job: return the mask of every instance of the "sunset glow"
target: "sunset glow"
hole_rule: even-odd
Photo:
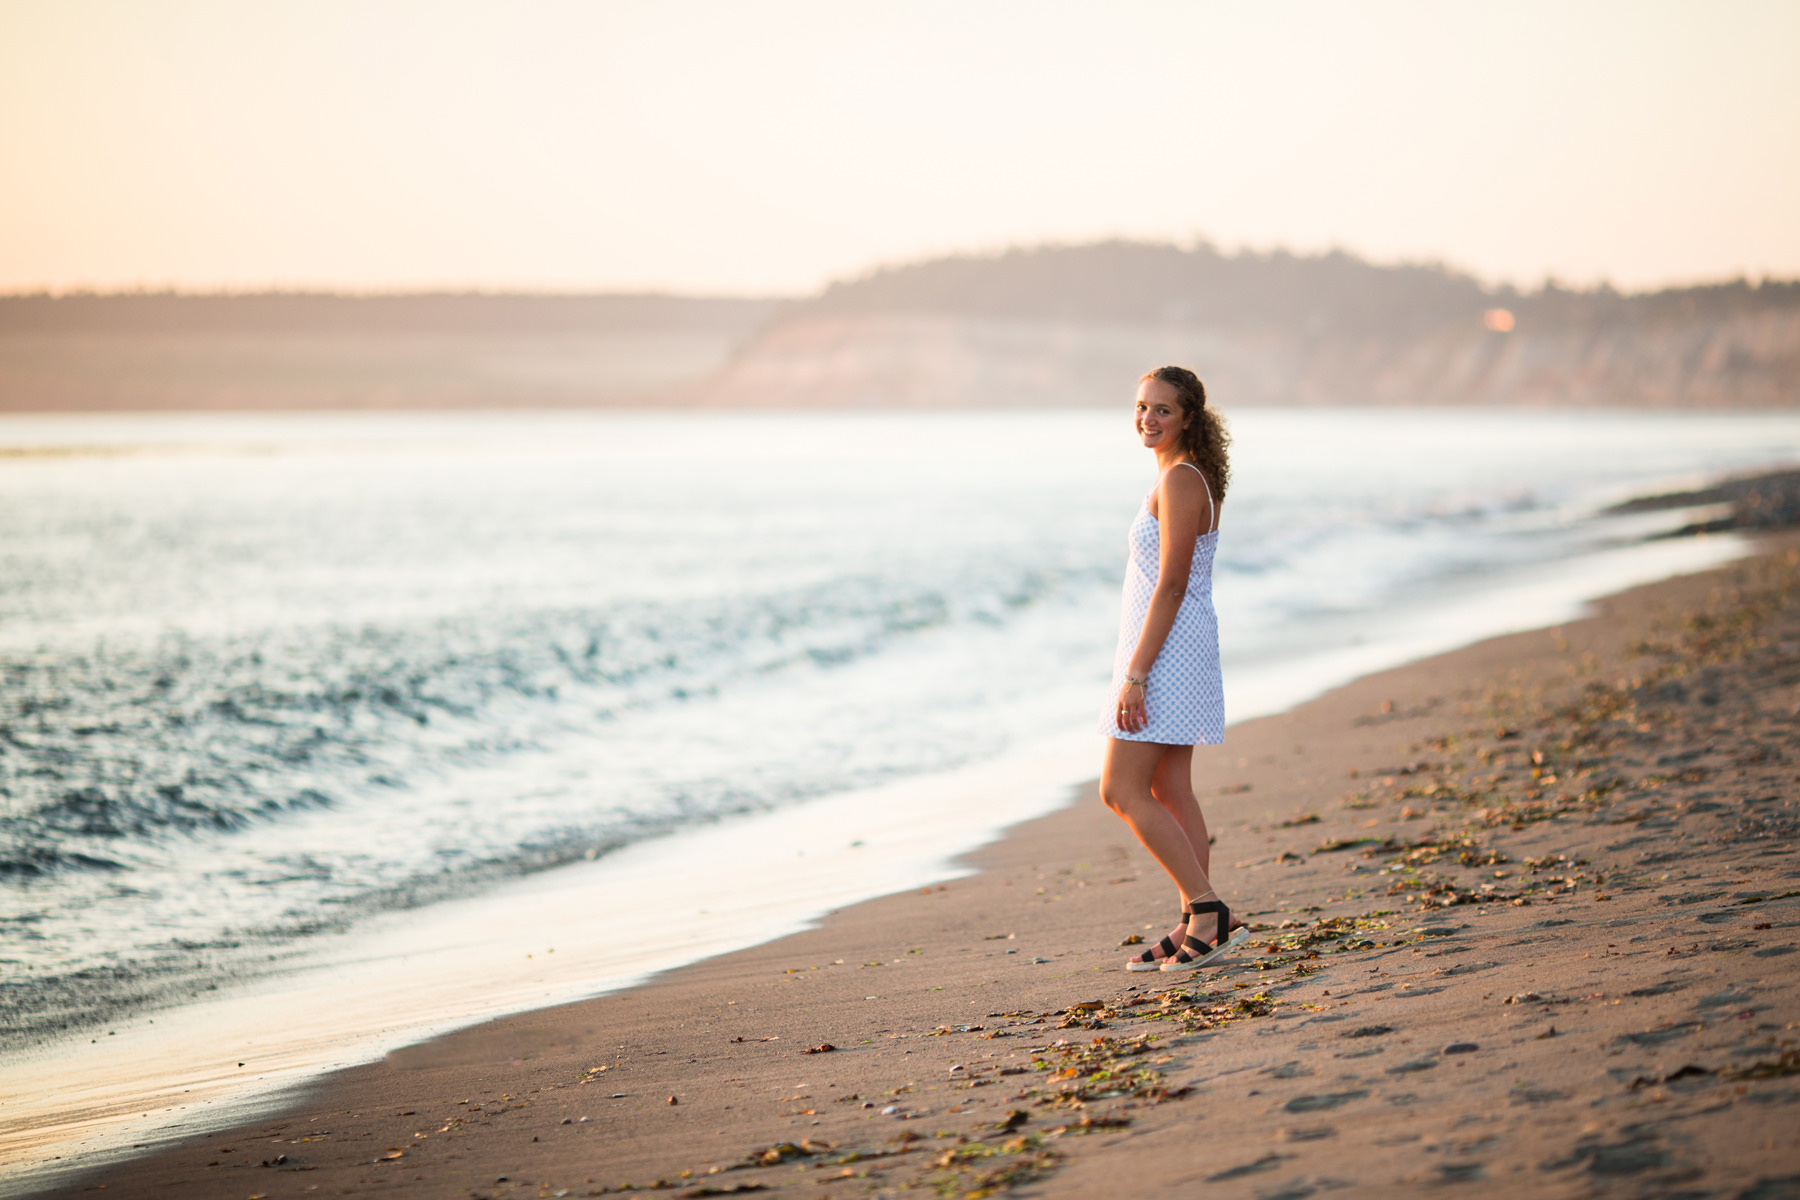
[[[964,4],[500,3],[483,0],[239,4],[217,0],[23,0],[0,7],[0,291],[94,287],[616,289],[797,293],[877,265],[951,251],[1122,236],[1447,261],[1492,281],[1655,284],[1800,271],[1800,164],[1791,147],[1800,122],[1800,8],[1787,3],[1448,5],[1404,2],[1264,6]]]

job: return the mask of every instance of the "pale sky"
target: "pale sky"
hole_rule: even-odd
[[[1378,260],[1443,260],[1487,279],[1534,286],[1546,276],[1636,288],[1740,275],[1800,277],[1800,1],[1627,2],[1019,3],[832,0],[0,0],[0,291],[93,287],[618,290],[794,294],[876,266],[948,252],[1121,236],[1312,251],[1339,246]]]

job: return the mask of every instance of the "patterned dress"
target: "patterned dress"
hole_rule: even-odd
[[[1116,723],[1117,698],[1140,637],[1160,571],[1160,532],[1158,519],[1149,512],[1147,496],[1129,531],[1129,558],[1124,583],[1120,634],[1110,689],[1098,732],[1107,737],[1169,745],[1222,744],[1225,722],[1216,615],[1211,592],[1212,567],[1218,535],[1216,530],[1202,534],[1196,539],[1188,586],[1173,626],[1151,670],[1146,691],[1147,725],[1136,733],[1121,732]]]

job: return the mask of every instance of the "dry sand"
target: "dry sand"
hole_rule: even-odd
[[[1289,713],[1241,725],[1197,766],[1216,831],[1215,877],[1256,933],[1235,961],[1194,978],[1123,973],[1127,933],[1160,934],[1176,904],[1171,886],[1092,795],[978,853],[974,877],[841,910],[817,929],[670,973],[637,990],[485,1024],[319,1081],[286,1115],[106,1169],[67,1190],[159,1197],[716,1195],[760,1191],[805,1198],[938,1195],[1295,1197],[1328,1194],[1800,1196],[1800,809],[1794,784],[1800,690],[1800,542],[1787,539],[1760,559],[1615,596],[1595,619],[1487,643],[1359,681]]]

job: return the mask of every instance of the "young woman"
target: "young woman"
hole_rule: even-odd
[[[1109,738],[1101,782],[1103,801],[1124,819],[1178,886],[1183,907],[1177,927],[1126,967],[1134,971],[1191,971],[1219,959],[1247,933],[1217,896],[1209,877],[1209,835],[1190,780],[1194,745],[1222,742],[1224,719],[1216,618],[1211,597],[1211,574],[1221,504],[1228,484],[1228,435],[1219,415],[1206,408],[1204,385],[1191,371],[1170,365],[1143,376],[1136,393],[1135,424],[1141,442],[1156,455],[1160,478],[1131,525],[1121,628],[1108,711],[1102,717],[1101,732]]]

